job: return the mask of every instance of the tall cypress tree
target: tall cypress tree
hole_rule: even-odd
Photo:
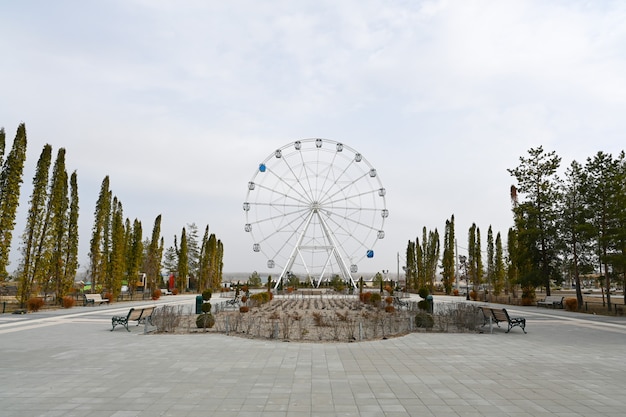
[[[111,236],[111,248],[109,262],[109,273],[107,287],[115,298],[121,293],[122,279],[126,270],[126,234],[124,226],[122,203],[114,196],[112,208],[113,208],[112,215]]]
[[[19,271],[20,277],[19,297],[20,305],[23,307],[32,294],[35,274],[35,265],[37,258],[38,243],[41,239],[47,196],[47,188],[51,161],[52,149],[51,145],[46,144],[43,148],[38,161],[35,174],[33,178],[33,189],[29,204],[29,209],[26,221],[26,226],[22,238],[22,245],[21,249],[22,255]]]
[[[488,229],[487,238],[487,282],[490,290],[492,290],[494,285],[495,279],[495,251],[493,233],[491,224]]]
[[[72,288],[76,276],[76,272],[78,268],[78,255],[79,235],[78,230],[79,206],[77,174],[75,170],[70,177],[70,203],[65,254],[65,274],[63,282],[64,294]]]
[[[161,262],[163,246],[163,241],[160,236],[161,220],[161,215],[158,215],[155,220],[151,237],[146,252],[145,269],[148,280],[149,289],[152,291],[158,288],[157,281],[160,277]]]
[[[142,223],[137,219],[135,219],[132,226],[132,230],[129,234],[130,236],[127,245],[127,249],[126,272],[125,276],[131,293],[134,293],[136,285],[137,279],[139,275],[143,252]]]
[[[92,291],[97,291],[97,288],[103,284],[106,271],[102,269],[103,265],[102,259],[104,256],[102,248],[105,224],[108,220],[109,214],[109,201],[110,197],[109,184],[109,178],[107,175],[103,180],[101,187],[94,214],[94,225],[92,231],[92,237],[90,243],[90,252],[89,256],[90,260],[91,279]]]
[[[506,270],[504,261],[502,239],[499,231],[496,236],[495,245],[494,272],[493,292],[496,296],[500,295],[504,287]]]
[[[21,187],[24,163],[26,155],[27,139],[25,126],[22,122],[18,127],[11,151],[4,162],[0,176],[0,279],[4,280],[8,276],[7,269],[12,238],[12,234],[15,226],[15,220],[17,208],[19,204],[20,189]],[[1,137],[4,138],[4,132]]]
[[[184,290],[189,271],[188,246],[187,236],[185,227],[183,227],[181,232],[180,245],[180,249],[178,255],[178,264],[177,287],[180,292]]]
[[[455,239],[454,226],[454,215],[452,215],[450,220],[446,220],[444,236],[444,248],[442,264],[442,279],[445,292],[449,295],[452,291],[452,286],[455,276],[455,248],[454,243]]]
[[[48,214],[50,225],[46,248],[47,253],[46,258],[49,259],[47,277],[50,279],[43,283],[44,290],[47,294],[46,282],[50,282],[53,290],[60,297],[64,296],[63,281],[65,276],[64,267],[67,233],[69,201],[68,194],[68,177],[65,166],[65,148],[60,148],[57,153],[57,157],[53,169],[50,187],[50,193],[48,203]]]

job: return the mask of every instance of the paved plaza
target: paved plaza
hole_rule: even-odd
[[[143,326],[131,326],[130,334],[121,326],[111,333],[111,316],[128,313],[131,303],[117,303],[110,306],[78,307],[67,310],[0,316],[0,416],[78,416],[93,417],[214,416],[218,417],[349,416],[546,416],[626,416],[626,318],[594,316],[533,307],[508,307],[512,314],[527,317],[527,335],[516,327],[509,333],[497,328],[482,334],[416,333],[401,337],[368,342],[323,344],[257,340],[214,334],[144,334]],[[163,297],[158,303],[183,303],[192,307],[194,296]]]

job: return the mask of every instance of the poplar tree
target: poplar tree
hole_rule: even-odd
[[[143,255],[142,224],[138,219],[135,219],[133,223],[132,228],[128,227],[129,230],[127,234],[128,236],[126,247],[126,268],[125,279],[127,280],[129,289],[132,295],[134,293],[136,286],[137,279],[139,275],[141,263]],[[126,222],[130,227],[130,221]]]
[[[33,189],[29,203],[29,208],[24,232],[22,236],[22,243],[21,250],[22,254],[21,263],[19,269],[19,297],[20,305],[23,307],[32,294],[34,281],[36,273],[36,268],[39,243],[43,231],[43,227],[47,197],[47,188],[51,161],[52,149],[51,145],[46,144],[43,148],[37,163],[35,174],[32,181]]]
[[[444,248],[442,264],[442,277],[444,289],[447,295],[451,294],[452,290],[452,286],[455,276],[455,248],[454,215],[452,215],[450,220],[446,220],[444,236]]]
[[[145,265],[144,269],[148,279],[149,290],[152,291],[158,288],[157,281],[160,277],[161,262],[163,249],[163,240],[160,236],[161,220],[161,215],[158,215],[155,220],[150,241],[148,242],[145,260],[144,266]]]
[[[96,206],[94,216],[94,225],[92,231],[92,237],[90,243],[90,251],[89,255],[90,263],[91,279],[92,291],[96,291],[96,288],[103,283],[106,271],[102,269],[103,265],[102,260],[104,256],[102,248],[105,224],[108,220],[109,214],[110,199],[109,184],[109,178],[107,175],[103,180]]]
[[[504,288],[505,282],[505,278],[506,270],[504,261],[502,241],[500,232],[498,232],[496,236],[495,245],[495,249],[493,285],[493,290],[495,295],[497,296],[501,293]]]
[[[200,293],[207,288],[208,283],[209,279],[210,269],[210,257],[208,251],[209,229],[208,224],[205,229],[201,244],[199,256],[198,271],[197,278],[198,276],[198,290]]]
[[[75,170],[70,177],[70,204],[68,225],[67,234],[67,242],[65,254],[65,267],[64,288],[68,290],[71,289],[74,284],[77,269],[78,269],[78,257],[79,235],[78,230],[79,206],[77,174]]]
[[[406,256],[406,284],[407,290],[416,289],[417,285],[417,268],[416,253],[415,242],[409,240],[407,245]]]
[[[121,292],[122,280],[126,271],[126,233],[124,225],[122,203],[114,196],[112,207],[111,236],[111,247],[109,263],[109,269],[107,287],[116,299]]]
[[[489,289],[492,291],[495,280],[495,251],[493,233],[491,224],[488,229],[487,236],[487,281]]]
[[[64,295],[67,289],[63,282],[65,277],[65,255],[67,244],[67,233],[69,204],[68,191],[68,177],[65,165],[65,148],[60,148],[57,153],[57,157],[53,169],[50,187],[50,192],[48,201],[49,235],[46,239],[46,259],[49,259],[47,273],[43,283],[44,291],[48,293],[48,284],[51,286],[59,299]]]
[[[27,140],[25,124],[21,123],[18,128],[11,151],[4,162],[0,176],[0,280],[6,280],[8,276],[7,269],[9,262],[9,256],[12,239],[12,235],[15,225],[16,210],[19,205],[19,199],[25,158],[26,156]],[[5,140],[5,135],[3,130],[1,140],[3,144]]]
[[[178,252],[178,273],[176,281],[176,285],[180,292],[184,292],[185,285],[188,275],[189,270],[188,247],[187,236],[185,227],[183,227],[181,233],[180,244],[180,248]]]
[[[475,291],[477,283],[477,276],[475,256],[476,256],[476,226],[474,222],[469,230],[468,235],[468,275],[472,282],[473,288]],[[469,284],[467,290],[469,293]]]

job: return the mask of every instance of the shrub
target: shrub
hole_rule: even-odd
[[[240,313],[244,313],[249,312],[249,307],[247,306],[240,306],[239,309]]]
[[[385,302],[390,305],[391,304],[393,303],[393,298],[392,296],[388,296],[385,298]]]
[[[371,294],[370,299],[370,303],[374,305],[378,305],[382,301],[382,297],[380,293],[376,292],[372,293]]]
[[[211,313],[204,313],[197,316],[196,323],[197,328],[212,328],[215,324],[215,319]]]
[[[66,308],[72,308],[75,304],[75,299],[71,296],[64,296],[62,300],[63,307]]]
[[[110,292],[106,292],[103,298],[109,300],[109,304],[110,303],[114,301],[113,299],[114,297],[112,293]]]
[[[211,299],[212,295],[212,290],[210,289],[205,289],[202,293],[202,297],[204,301],[208,301]]]
[[[453,292],[453,296],[459,296],[459,291],[458,289],[454,289]]]
[[[393,294],[393,287],[392,289],[391,285],[386,285],[384,288],[387,293],[391,295]]]
[[[478,293],[476,291],[472,290],[471,290],[469,294],[470,298],[474,301],[476,301],[478,297]]]
[[[44,302],[43,298],[39,297],[33,297],[27,300],[27,309],[34,312],[38,311],[44,306]]]
[[[158,300],[161,296],[161,290],[159,289],[154,289],[152,293],[152,299],[154,300]]]
[[[372,293],[368,292],[363,292],[365,293],[360,293],[360,301],[367,304],[368,303],[370,302],[371,296]]]
[[[246,303],[248,299],[248,297],[244,295],[244,296],[241,297],[241,301],[242,303]]]
[[[420,328],[424,328],[431,329],[434,325],[434,319],[432,315],[421,312],[416,315],[415,319],[416,327]]]
[[[423,287],[418,290],[418,295],[423,299],[424,299],[429,295],[429,291],[428,288],[424,287]]]
[[[211,303],[205,302],[204,304],[203,302],[201,309],[203,313],[210,313],[211,311],[212,306]]]
[[[262,292],[260,293],[254,294],[250,296],[250,300],[254,302],[257,305],[259,305],[267,303],[270,301],[270,295],[271,293],[266,292]]]
[[[421,300],[417,303],[418,305],[419,310],[424,311],[424,312],[429,310],[429,303],[428,301],[424,299],[425,300]]]
[[[385,307],[385,311],[388,313],[392,313],[395,312],[395,307],[392,305],[390,304]]]
[[[178,295],[179,293],[179,292],[177,288],[173,288],[175,289],[172,289],[172,295]]]
[[[534,298],[526,297],[522,297],[521,300],[521,305],[524,306],[529,306],[533,305],[534,300],[532,299]]]
[[[577,311],[578,309],[578,302],[576,298],[566,298],[564,301],[564,305],[567,311]]]

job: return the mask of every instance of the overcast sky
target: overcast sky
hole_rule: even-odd
[[[398,252],[403,266],[407,242],[421,235],[422,226],[443,232],[445,221],[454,213],[461,255],[467,245],[467,230],[474,221],[481,230],[484,249],[488,225],[505,237],[512,222],[508,189],[514,181],[505,169],[515,167],[529,148],[541,146],[563,157],[563,166],[602,151],[615,154],[624,149],[626,126],[626,3],[619,1],[168,1],[140,0],[98,1],[0,1],[0,124],[7,132],[7,152],[20,122],[27,123],[28,151],[10,268],[16,267],[35,165],[44,144],[67,148],[66,167],[78,173],[80,201],[80,267],[85,270],[96,199],[103,178],[108,174],[112,191],[123,204],[125,217],[141,219],[145,238],[150,236],[155,216],[163,214],[162,234],[168,247],[185,224],[195,222],[202,232],[207,224],[225,246],[224,271],[265,271],[266,260],[253,253],[251,236],[244,231],[247,184],[261,162],[276,149],[299,139],[317,137],[339,141],[361,152],[376,169],[387,191],[386,202],[390,214],[385,225],[385,238],[376,244],[376,256],[359,270],[396,272]]]

